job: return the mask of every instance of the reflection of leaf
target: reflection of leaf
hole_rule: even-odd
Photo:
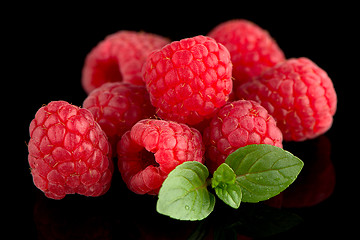
[[[269,236],[283,232],[284,232],[301,223],[303,220],[301,217],[293,213],[285,211],[280,209],[269,207],[265,205],[260,204],[256,205],[251,204],[238,213],[242,216],[242,220],[235,223],[234,226],[237,230],[237,231],[249,236],[256,237],[262,237]]]
[[[190,235],[188,239],[195,240],[199,240],[214,234],[212,239],[237,240],[239,235],[244,235],[249,237],[260,238],[272,236],[287,231],[303,222],[303,220],[300,216],[282,209],[274,208],[268,206],[260,203],[256,204],[249,203],[245,203],[236,211],[230,208],[224,208],[207,218],[199,222],[194,232]]]
[[[254,204],[244,203],[240,209],[232,214],[232,213],[226,215],[227,220],[228,221],[224,222],[225,215],[224,217],[218,216],[215,224],[217,234],[215,235],[226,236],[232,235],[234,231],[241,235],[245,235],[251,237],[266,237],[270,236],[287,231],[299,224],[304,220],[301,217],[293,213],[280,209],[274,208],[261,204]]]
[[[200,221],[196,228],[192,233],[187,239],[188,240],[200,240],[204,239],[207,233],[208,233],[209,223],[208,219],[203,219],[205,220]]]
[[[207,180],[209,173],[206,167],[201,163],[194,161],[189,161],[177,166],[168,176],[165,180],[160,190],[157,205],[157,211],[160,213],[179,220],[200,220],[207,217],[213,210],[215,203],[215,196],[207,190]]]
[[[301,160],[290,153],[280,148],[271,145],[261,144],[257,145],[255,144],[240,148],[228,156],[225,162],[233,169],[236,175],[236,182],[241,186],[243,202],[253,202],[253,203],[266,200],[278,194],[287,188],[296,178],[303,167],[303,163]]]

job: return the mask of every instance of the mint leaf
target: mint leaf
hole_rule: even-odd
[[[258,145],[254,144],[240,148],[228,156],[225,162],[232,168],[236,175],[236,182],[240,185],[242,193],[242,202],[251,202],[253,203],[266,200],[278,194],[287,188],[297,177],[303,167],[303,163],[301,160],[290,153],[280,148],[271,145],[263,144]]]
[[[242,193],[241,188],[239,184],[235,183],[236,184],[226,184],[221,187],[219,187],[215,188],[216,195],[229,206],[236,209],[239,208],[241,201],[242,197]]]
[[[239,208],[242,196],[241,188],[240,187],[236,181],[236,175],[232,169],[226,163],[222,163],[217,169],[214,173],[213,175],[212,182],[212,186],[215,190],[216,193],[218,197],[228,205],[234,208]]]
[[[208,191],[207,186],[207,179],[209,175],[208,169],[201,163],[194,161],[188,161],[176,167],[168,176],[165,180],[159,192],[159,194],[156,208],[159,213],[180,220],[200,220],[206,218],[213,210],[215,203],[215,196]]]
[[[232,169],[225,163],[223,163],[217,168],[213,175],[212,182],[212,187],[215,188],[221,183],[230,184],[234,184],[236,180],[236,175]]]

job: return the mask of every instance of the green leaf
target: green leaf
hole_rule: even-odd
[[[213,175],[212,182],[212,186],[215,190],[216,193],[218,197],[228,205],[234,208],[239,208],[242,196],[241,188],[240,187],[236,181],[236,175],[232,169],[226,163],[222,163],[217,169],[214,173]]]
[[[228,205],[231,207],[236,209],[239,208],[241,201],[242,197],[242,193],[241,188],[239,184],[235,183],[236,184],[227,184],[224,186],[215,188],[215,191],[218,197]]]
[[[212,182],[212,187],[215,188],[221,183],[230,184],[234,184],[236,180],[236,175],[232,169],[225,163],[223,163],[217,168],[213,175]]]
[[[277,195],[284,190],[296,179],[304,164],[301,160],[290,153],[280,148],[271,145],[263,144],[255,145],[255,144],[240,148],[228,156],[225,162],[232,168],[236,175],[236,181],[241,187],[243,202],[253,202],[253,203],[266,200]]]
[[[206,218],[213,210],[215,203],[215,196],[208,191],[207,186],[207,179],[209,175],[208,169],[201,163],[194,161],[188,161],[176,167],[168,176],[165,180],[159,192],[157,204],[157,211],[162,214],[180,220],[200,220]]]

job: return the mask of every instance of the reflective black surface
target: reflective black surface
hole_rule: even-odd
[[[16,70],[12,71],[12,93],[21,86],[24,91],[20,97],[22,105],[10,116],[20,116],[21,126],[13,127],[12,117],[8,122],[13,135],[21,132],[15,141],[14,156],[3,160],[11,163],[3,169],[5,178],[3,182],[5,188],[1,196],[7,202],[3,206],[5,224],[3,228],[15,238],[26,235],[26,239],[253,239],[323,239],[335,236],[345,239],[353,239],[359,214],[358,201],[358,149],[355,145],[358,134],[356,88],[354,84],[358,82],[358,74],[356,68],[356,49],[355,26],[359,18],[349,10],[352,6],[334,6],[330,9],[301,6],[287,8],[280,10],[265,7],[264,11],[258,11],[253,8],[212,7],[210,11],[181,7],[174,12],[166,8],[153,14],[146,7],[142,15],[138,10],[112,7],[90,11],[84,9],[73,11],[68,7],[55,12],[54,8],[39,10],[34,5],[26,11],[16,12],[20,21],[13,31],[7,35],[20,50],[12,62],[16,63]],[[304,160],[305,166],[296,182],[283,193],[263,203],[255,204],[242,203],[237,211],[217,201],[214,212],[205,220],[198,222],[180,222],[158,214],[155,209],[156,197],[136,195],[129,191],[122,181],[119,172],[115,171],[111,188],[103,197],[91,198],[77,195],[69,196],[60,201],[48,199],[33,184],[27,160],[27,150],[25,142],[29,140],[28,125],[39,107],[53,100],[65,100],[80,106],[86,96],[80,85],[81,70],[85,56],[106,35],[122,29],[139,30],[156,33],[176,40],[206,33],[219,23],[233,18],[244,18],[253,21],[270,32],[288,57],[308,57],[329,73],[338,95],[338,108],[332,128],[324,135],[312,140],[298,143],[284,143],[284,148]]]
[[[121,180],[119,173],[115,172],[112,187],[106,195],[96,198],[86,198],[78,195],[68,196],[63,200],[59,201],[48,199],[39,191],[34,188],[33,220],[35,233],[41,239],[189,239],[253,239],[264,238],[285,239],[292,234],[301,235],[305,226],[310,223],[316,224],[317,228],[311,234],[317,234],[319,230],[323,228],[327,229],[328,219],[333,214],[322,209],[334,201],[332,197],[336,181],[334,166],[331,160],[331,145],[327,136],[322,136],[316,139],[302,143],[294,144],[289,144],[288,149],[305,161],[305,167],[298,179],[292,186],[281,194],[265,202],[256,204],[242,203],[238,210],[234,210],[217,200],[215,211],[206,220],[195,222],[187,222],[174,220],[155,213],[156,197],[136,195],[129,191]],[[314,218],[318,219],[314,223]]]

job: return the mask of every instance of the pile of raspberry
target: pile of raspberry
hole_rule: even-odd
[[[82,86],[88,95],[81,108],[64,101],[53,101],[39,109],[30,125],[29,153],[28,158],[34,183],[48,198],[59,199],[75,193],[87,196],[101,196],[110,188],[114,168],[118,170],[129,189],[138,194],[157,194],[168,174],[177,166],[186,161],[197,161],[205,164],[211,173],[235,150],[250,144],[269,144],[282,148],[283,141],[302,141],[322,135],[331,127],[336,109],[337,99],[333,84],[326,72],[306,57],[287,59],[281,49],[267,31],[247,20],[236,19],[219,24],[205,36],[201,35],[174,41],[158,35],[144,32],[122,31],[111,34],[97,44],[86,57],[82,72]]]

